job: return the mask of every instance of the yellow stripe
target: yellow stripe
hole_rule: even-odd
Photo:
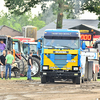
[[[50,53],[55,54],[78,54],[78,50],[59,50],[51,49],[53,50],[48,49],[44,49],[44,53],[48,54],[52,54]],[[68,51],[68,53],[54,53],[54,51]]]
[[[44,53],[44,64],[42,65],[49,65],[49,69],[52,70],[58,70],[59,68],[47,57]],[[51,67],[55,67],[56,68],[51,68]]]
[[[71,61],[76,61],[74,62],[68,62],[65,66],[64,65],[62,69],[65,70],[72,70],[72,66],[78,66],[78,55],[74,57]]]

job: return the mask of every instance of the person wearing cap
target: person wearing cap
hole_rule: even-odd
[[[29,56],[28,59],[28,67],[27,76],[27,80],[32,80],[31,77],[31,70],[33,67],[33,59],[32,58],[33,52],[31,51]]]

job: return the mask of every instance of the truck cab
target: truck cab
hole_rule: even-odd
[[[3,41],[5,44],[6,45],[5,50],[8,51],[6,50],[11,50],[12,51],[13,50],[12,39],[10,36],[6,36],[2,35],[1,37],[0,35],[0,40],[4,40]],[[1,52],[2,52],[1,48],[0,51]]]
[[[42,41],[42,45],[41,60],[40,74],[41,76],[41,83],[52,82],[54,82],[56,80],[66,79],[64,80],[72,79],[73,82],[78,84],[80,83],[81,71],[81,66],[80,47],[80,32],[77,30],[58,29],[53,29],[55,30],[47,30],[44,32],[44,36]]]
[[[29,55],[30,51],[32,51],[34,56],[37,56],[37,42],[24,42],[23,45],[23,51],[25,55]]]
[[[1,35],[0,38],[1,41],[2,39],[6,46],[5,48],[6,54],[7,56],[7,52],[9,49],[12,53],[15,59],[15,52],[13,51],[15,51],[13,47],[13,40],[11,36]],[[11,71],[15,73],[16,71],[17,73],[18,78],[19,76],[19,74],[20,70],[17,65],[18,65],[15,61],[13,65],[12,63],[12,66]],[[0,55],[2,55],[3,50],[0,50]],[[15,74],[15,76],[16,76],[16,75]]]

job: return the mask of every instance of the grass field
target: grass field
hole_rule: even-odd
[[[11,80],[27,80],[27,77],[21,77],[19,78],[11,78]],[[40,80],[40,77],[32,77],[33,80]],[[97,79],[97,81],[100,81],[100,79]],[[1,77],[0,79],[1,81]],[[4,77],[4,79],[5,79],[5,78]],[[8,80],[9,80],[9,79],[8,78]]]
[[[19,78],[13,78],[10,80],[27,80],[27,77],[21,77]],[[40,80],[40,77],[32,77],[33,80]]]
[[[27,80],[27,77],[21,77],[19,78],[11,78],[11,80]],[[40,77],[32,77],[33,80],[40,80]],[[4,79],[5,79],[5,78],[4,77]],[[9,78],[8,79],[9,81]],[[1,80],[1,79],[0,78],[0,80]]]
[[[100,81],[100,79],[97,79],[97,81]]]

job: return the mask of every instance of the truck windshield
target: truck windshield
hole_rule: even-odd
[[[65,37],[67,38],[55,38],[57,39],[44,38],[44,48],[65,48],[72,49],[70,48],[74,49],[78,49],[79,47],[79,38],[77,37],[76,39],[75,37],[73,38]]]
[[[16,52],[19,52],[19,47],[18,42],[15,42],[14,40],[15,45],[14,43],[14,48]]]
[[[24,54],[27,54],[31,51],[34,53],[32,54],[37,54],[37,45],[35,44],[28,44],[30,45],[26,44],[23,44],[23,48]],[[29,50],[30,47],[30,51]]]
[[[30,44],[30,51],[34,52],[33,53],[33,54],[37,54],[37,45],[35,44]]]
[[[29,49],[28,44],[23,44],[23,50],[24,54],[28,54]]]

